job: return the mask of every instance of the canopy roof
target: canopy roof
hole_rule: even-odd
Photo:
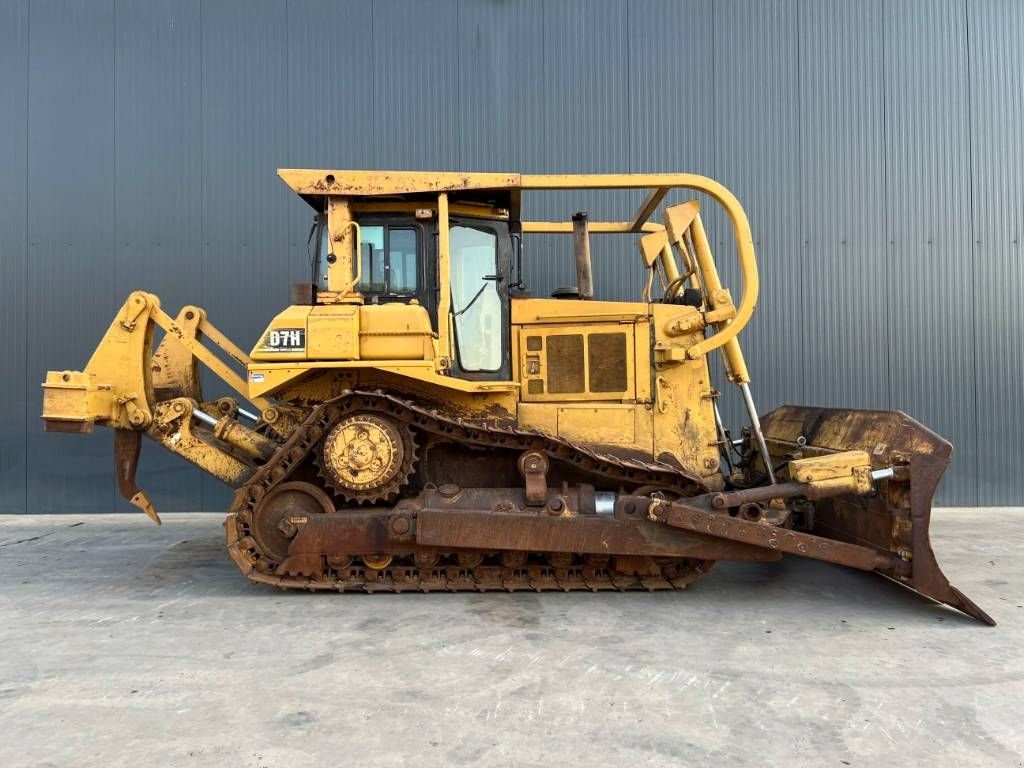
[[[278,176],[299,195],[322,195],[371,196],[445,192],[467,190],[592,189],[629,189],[685,187],[699,189],[718,185],[710,179],[695,174],[675,173],[640,174],[532,174],[481,172],[452,172],[355,170],[278,169]]]
[[[705,192],[723,204],[734,219],[741,218],[743,229],[748,226],[737,201],[721,184],[701,175],[680,173],[632,174],[541,174],[367,170],[279,169],[278,174],[285,183],[316,209],[322,210],[324,196],[336,195],[349,197],[428,196],[444,192],[461,192],[459,197],[511,208],[513,218],[518,218],[521,190],[614,189],[648,189],[648,195],[629,221],[609,223],[608,227],[592,227],[592,231],[621,232],[638,232],[662,227],[647,222],[672,188],[685,188]],[[572,231],[563,225],[536,226],[533,231]]]

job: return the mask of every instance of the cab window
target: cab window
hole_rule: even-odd
[[[478,372],[495,372],[502,368],[502,302],[498,289],[497,236],[493,230],[466,226],[453,226],[450,230],[450,240],[452,308],[459,366],[463,371]]]
[[[376,225],[366,225],[361,228],[360,256],[361,262],[361,277],[357,288],[361,293],[380,296],[411,296],[417,293],[419,286],[418,233],[415,228],[407,227]]]

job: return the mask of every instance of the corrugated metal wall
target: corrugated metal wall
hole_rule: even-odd
[[[763,300],[745,339],[762,411],[784,402],[904,409],[954,441],[958,454],[940,492],[945,504],[1011,504],[1024,502],[1020,369],[1024,334],[1020,237],[1024,219],[1024,4],[1010,0],[512,1],[318,0],[91,2],[4,0],[0,4],[0,368],[0,512],[104,511],[125,505],[115,498],[109,432],[84,437],[41,434],[39,383],[46,369],[82,366],[124,296],[136,286],[157,292],[172,312],[183,303],[200,303],[226,332],[246,345],[287,298],[288,283],[303,276],[309,212],[273,175],[277,167],[354,167],[582,172],[687,170],[714,176],[735,190],[751,215],[763,276]],[[139,478],[164,510],[223,509],[228,493],[175,458],[149,447]],[[607,238],[594,248],[599,290],[605,298],[636,298],[642,281],[632,241]],[[528,214],[563,218],[578,209],[617,217],[638,203],[637,193],[618,193],[598,198],[549,194]],[[564,244],[540,238],[529,250],[530,284],[539,294],[573,279]],[[730,261],[732,247],[719,217],[709,214],[721,261]]]

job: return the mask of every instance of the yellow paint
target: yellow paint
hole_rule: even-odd
[[[586,442],[629,449],[644,455],[651,455],[653,447],[652,414],[650,407],[638,407],[634,404],[520,402],[518,406],[518,419],[520,424],[553,435],[559,435],[576,442]]]
[[[308,326],[308,319],[314,307],[306,305],[294,305],[288,307],[274,317],[250,353],[251,361],[272,361],[305,360],[307,356],[306,348],[285,350],[277,349],[271,346],[272,333],[296,330],[301,330],[307,339],[307,346],[309,337]]]
[[[155,313],[160,312],[158,298],[137,290],[130,295],[110,325],[83,371],[50,371],[43,386],[44,392],[42,418],[46,420],[78,422],[87,430],[94,423],[121,429],[143,429],[151,423],[154,398],[149,365]]]
[[[193,369],[199,361],[260,409],[293,407],[293,414],[351,387],[381,387],[409,397],[447,403],[461,414],[520,420],[520,424],[585,441],[617,446],[676,463],[715,487],[721,484],[708,353],[720,348],[729,376],[738,383],[750,380],[737,339],[757,305],[758,277],[749,222],[734,196],[716,181],[693,174],[530,175],[489,173],[299,170],[282,169],[280,178],[326,216],[329,246],[328,289],[319,293],[317,306],[290,306],[275,316],[248,356],[215,329],[198,307],[171,320],[151,293],[132,293],[83,372],[50,372],[44,385],[44,417],[89,427],[94,422],[120,428],[151,429],[157,414],[166,428],[167,401],[155,401],[150,364],[152,331],[159,325],[172,340],[160,382],[194,381]],[[518,220],[523,192],[556,189],[638,189],[647,192],[639,208],[614,220],[589,222],[590,233],[636,236],[652,281],[659,268],[664,280],[701,288],[701,307],[657,303],[519,299],[511,302],[512,381],[470,381],[448,375],[454,342],[451,316],[449,219],[452,215]],[[366,305],[357,290],[360,268],[358,216],[370,212],[412,215],[421,220],[437,220],[437,326],[432,328],[426,310],[415,303]],[[649,221],[671,190],[692,189],[720,203],[733,227],[743,284],[737,303],[722,285],[695,200],[666,209],[664,225]],[[584,336],[578,392],[549,392],[549,344],[555,337],[575,334]],[[217,454],[197,444],[185,456],[222,478],[231,475]],[[305,343],[276,352],[268,342],[271,332],[301,330]],[[522,232],[572,233],[570,221],[524,221]],[[594,386],[595,371],[598,378],[621,373],[622,388],[610,393]],[[617,341],[591,342],[595,334],[624,334],[625,360],[618,357]],[[493,199],[482,205],[480,190],[493,190]],[[203,346],[203,339],[218,347],[227,360]],[[529,349],[529,336],[542,339],[541,349]],[[157,438],[172,448],[165,428]],[[594,358],[590,349],[605,350]],[[234,368],[245,367],[244,379]]]
[[[720,482],[717,434],[714,418],[711,377],[706,358],[692,360],[684,353],[704,335],[700,325],[686,334],[671,336],[666,333],[666,327],[679,317],[697,313],[695,308],[676,305],[652,304],[653,361],[650,365],[654,379],[655,405],[653,412],[655,457],[668,455],[713,486]]]
[[[636,400],[636,378],[635,332],[632,322],[615,324],[603,322],[583,323],[560,324],[531,324],[513,327],[518,329],[520,355],[519,364],[519,380],[523,382],[522,397],[523,401]],[[547,383],[553,362],[548,350],[552,337],[581,336],[580,386],[578,391],[550,392],[546,387],[544,392],[531,394],[528,385],[531,379]],[[592,389],[591,374],[591,337],[595,334],[623,334],[625,343],[625,355],[624,386],[621,390],[597,391]],[[540,339],[540,350],[529,350],[527,338]]]
[[[185,398],[179,398],[158,403],[154,410],[154,419],[147,431],[148,436],[159,444],[232,487],[238,487],[251,477],[255,469],[255,465],[221,449],[215,444],[198,436],[193,426],[192,413],[196,406],[195,402]]]
[[[95,421],[108,419],[116,410],[112,390],[108,388],[100,389],[95,382],[95,374],[75,371],[49,371],[43,386],[43,419],[61,422],[82,422],[88,430]]]
[[[564,323],[568,320],[583,322],[631,322],[648,317],[648,304],[637,302],[585,301],[531,298],[513,300],[511,308],[511,321],[513,325],[529,323]]]
[[[364,308],[356,305],[345,304],[310,307],[306,323],[306,350],[301,357],[316,360],[350,360],[360,358],[360,314]],[[278,359],[271,355],[265,355],[253,359],[268,360]]]
[[[871,491],[873,486],[870,475],[871,469],[871,459],[867,452],[862,450],[850,450],[790,461],[788,466],[791,479],[796,482],[811,484],[813,494],[832,495],[836,493],[848,492],[862,495]]]
[[[697,262],[704,284],[706,297],[710,299],[712,311],[721,310],[716,317],[707,318],[707,322],[719,324],[718,332],[705,339],[701,339],[687,350],[687,355],[692,359],[698,359],[709,351],[723,347],[728,377],[737,383],[750,382],[749,374],[736,337],[746,325],[753,313],[759,291],[759,282],[752,244],[747,249],[740,244],[739,252],[744,291],[739,309],[734,308],[731,298],[722,286],[699,213],[694,212],[691,203],[666,209],[666,229],[670,241],[685,250],[684,235],[688,233],[693,244]]]
[[[388,373],[403,378],[427,383],[442,390],[467,393],[516,392],[519,385],[513,382],[470,381],[440,374],[435,369],[433,361],[364,361],[310,361],[291,363],[254,363],[249,366],[249,388],[252,395],[276,395],[286,385],[307,374],[337,370],[364,371],[368,373]]]
[[[438,263],[437,268],[439,288],[438,311],[438,346],[442,359],[442,365],[447,367],[454,354],[452,344],[450,247],[450,239],[448,195],[443,193],[438,196],[438,242],[437,247]]]
[[[418,200],[409,202],[384,201],[373,199],[368,199],[361,202],[351,202],[351,209],[355,214],[376,213],[402,213],[415,216],[417,218],[430,218],[437,215],[438,206],[436,202]],[[510,217],[507,209],[494,207],[486,204],[468,203],[457,203],[449,202],[449,214],[464,217],[506,220]],[[422,216],[423,212],[430,216]]]
[[[561,406],[557,408],[557,424],[558,434],[579,442],[615,445],[634,445],[636,440],[636,407],[629,405],[588,405],[586,406]]]
[[[665,328],[683,316],[700,318],[697,308],[675,305],[541,299],[521,299],[512,302],[515,378],[521,382],[519,414],[522,424],[568,436],[565,423],[574,438],[629,447],[655,457],[670,459],[715,487],[721,486],[710,378],[706,358],[694,362],[686,356],[686,350],[703,337],[703,321],[698,321],[690,331],[669,336]],[[589,391],[590,374],[585,345],[584,352],[583,391],[571,393],[530,392],[530,380],[546,380],[548,339],[554,335],[627,332],[628,386],[623,393],[599,393]],[[593,407],[610,408],[617,417],[605,421],[602,414],[594,416]],[[623,409],[631,411],[632,434],[620,421]],[[540,349],[530,349],[530,337],[541,339]],[[568,423],[562,420],[564,408],[579,409],[579,413],[567,413]]]
[[[425,308],[417,304],[390,304],[361,306],[359,312],[359,357],[364,360],[431,360],[431,368],[437,368],[433,362],[434,353],[432,341],[434,335],[431,326],[429,316]]]
[[[347,197],[333,196],[328,199],[327,212],[328,246],[328,291],[320,294],[318,300],[323,303],[342,302],[358,303],[362,301],[362,297],[357,288],[361,275],[362,260],[359,254],[361,239],[361,231],[359,225],[353,220],[350,201]]]
[[[504,173],[478,173],[386,171],[279,169],[278,176],[299,195],[377,196],[432,192],[448,192],[477,189],[501,189],[518,187],[520,183],[520,174]]]

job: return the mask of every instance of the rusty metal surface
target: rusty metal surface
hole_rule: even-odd
[[[877,466],[894,466],[894,473],[873,495],[820,498],[811,511],[809,500],[763,504],[751,500],[761,489],[711,494],[681,472],[666,482],[666,466],[601,455],[567,442],[502,425],[445,416],[383,392],[349,391],[316,408],[268,463],[237,493],[226,523],[230,556],[252,581],[288,588],[377,591],[491,589],[660,589],[684,587],[707,570],[715,559],[776,559],[787,553],[875,571],[989,624],[992,619],[948,583],[934,559],[927,536],[931,497],[949,457],[950,445],[903,414],[788,407],[769,414],[763,421],[774,459],[819,456],[858,449],[869,453]],[[331,511],[332,502],[288,516],[295,505],[273,505],[266,521],[259,518],[278,489],[297,485],[292,479],[332,427],[353,413],[369,412],[464,445],[530,451],[579,465],[633,487],[637,495],[617,494],[612,513],[598,515],[592,486],[545,490],[543,505],[537,488],[493,488],[427,487],[418,497],[404,499],[391,509]],[[261,546],[258,534],[269,526],[291,540],[287,548]],[[789,483],[785,495],[809,497],[812,483]],[[741,502],[738,508],[713,501]],[[676,489],[655,493],[650,487]]]
[[[700,489],[698,481],[667,465],[598,454],[578,444],[525,430],[449,417],[381,392],[348,392],[316,408],[275,455],[236,494],[226,524],[229,554],[251,580],[289,588],[378,591],[488,589],[681,589],[711,567],[710,561],[694,558],[641,558],[642,568],[632,559],[619,568],[614,556],[567,552],[531,552],[519,566],[509,563],[506,557],[471,552],[441,553],[438,568],[421,568],[422,557],[430,551],[410,544],[403,550],[412,556],[396,561],[383,552],[362,552],[357,560],[340,551],[325,550],[322,542],[331,536],[317,514],[307,516],[314,527],[306,539],[294,542],[297,552],[283,559],[259,543],[253,528],[261,528],[261,500],[267,499],[301,467],[330,429],[348,414],[374,412],[469,445],[520,450],[535,450],[633,487],[643,483],[674,486],[682,491]],[[352,519],[352,526],[361,530],[367,544],[382,540],[380,517],[368,515]],[[409,528],[397,531],[389,525],[388,537],[408,535],[412,528],[411,518]],[[275,509],[274,519],[279,525],[283,516]]]
[[[517,463],[524,480],[526,503],[533,505],[540,505],[544,503],[548,495],[547,479],[546,475],[549,468],[549,462],[544,454],[535,450],[523,452]]]
[[[114,459],[116,478],[119,491],[124,499],[129,500],[139,491],[135,478],[140,454],[142,433],[134,430],[119,430],[114,430]]]
[[[933,455],[950,460],[953,445],[901,411],[856,410],[785,405],[774,410],[762,417],[762,426],[774,457],[798,449],[797,438],[803,437],[808,444],[801,450],[808,456],[858,449],[864,450],[871,456],[874,466],[881,466],[893,456],[900,453]]]
[[[646,513],[650,499],[643,497],[622,497],[612,515],[600,515],[593,512],[592,489],[547,489],[540,507],[530,504],[522,488],[464,488],[452,487],[426,491],[416,498],[403,500],[394,508],[344,509],[330,514],[306,514],[287,551],[288,556],[324,554],[360,555],[369,552],[407,554],[429,549],[445,551],[470,549],[490,551],[555,552],[583,554],[711,559],[776,560],[782,555],[762,547],[674,529],[648,519]],[[285,483],[260,500],[255,517],[259,528],[262,513],[280,488],[308,484]],[[274,524],[280,519],[280,511],[273,512]]]
[[[287,557],[294,537],[300,526],[304,526],[309,519],[323,516],[334,511],[333,501],[321,488],[305,482],[294,481],[279,484],[259,502],[252,527],[252,534],[262,549],[272,556],[282,560]]]
[[[912,558],[912,571],[909,579],[898,580],[922,594],[951,606],[989,625],[995,625],[995,621],[983,610],[951,584],[939,567],[932,548],[929,533],[933,496],[944,468],[922,456],[910,457],[911,488],[910,493],[910,510],[912,521],[911,548]]]
[[[42,418],[43,432],[54,433],[83,434],[87,434],[93,431],[93,423],[86,421],[80,421],[56,419],[52,418]]]
[[[682,502],[653,502],[650,514],[653,519],[660,520],[674,527],[740,542],[749,543],[772,550],[812,558],[865,570],[897,567],[898,559],[868,547],[734,517],[726,513],[715,513]]]
[[[773,457],[777,460],[796,451],[807,456],[857,449],[867,451],[875,468],[895,467],[896,477],[882,482],[877,494],[860,497],[845,496],[817,501],[809,527],[817,535],[898,556],[900,563],[873,569],[926,596],[949,605],[988,624],[994,623],[989,615],[949,584],[935,559],[928,534],[933,496],[953,453],[951,444],[907,415],[897,411],[873,411],[784,406],[764,416],[762,423]],[[807,445],[797,444],[802,436]]]
[[[157,524],[161,524],[160,518],[147,494],[137,486],[136,474],[141,448],[142,433],[138,431],[117,429],[115,433],[114,446],[114,462],[118,488],[123,498],[142,511]]]
[[[776,560],[779,556],[762,548],[743,543],[734,543],[698,533],[690,534],[644,520],[629,520],[584,516],[563,517],[523,514],[503,514],[486,511],[424,509],[418,513],[416,521],[416,539],[419,544],[448,548],[455,546],[485,549],[509,549],[529,551],[557,551],[578,553],[737,560]]]

